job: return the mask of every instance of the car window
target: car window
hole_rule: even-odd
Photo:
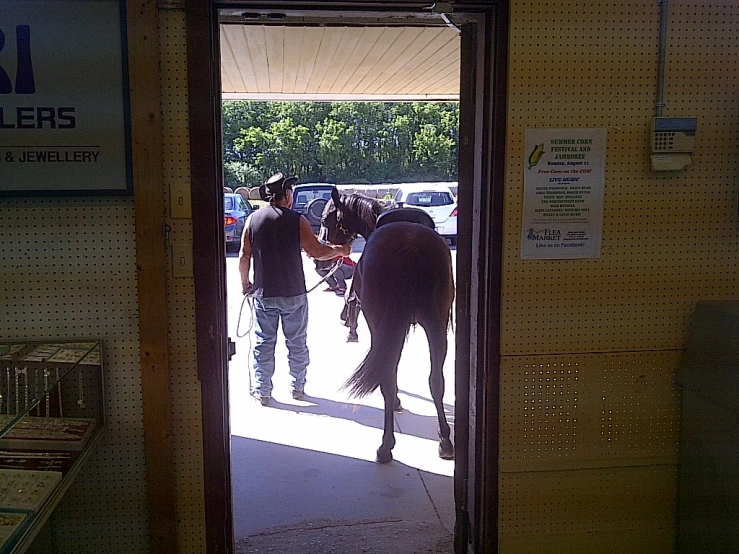
[[[234,201],[234,197],[224,197],[224,210],[228,211],[236,209],[235,208]]]
[[[418,192],[409,193],[405,203],[415,206],[433,207],[436,206],[450,205],[454,203],[452,196],[448,192],[428,191],[424,191]]]
[[[327,190],[306,190],[300,191],[295,195],[294,202],[297,204],[307,204],[311,201],[317,198],[321,198],[327,200],[331,198],[331,190]]]
[[[244,211],[250,211],[250,207],[248,203],[243,197],[238,197],[239,210]]]
[[[394,199],[396,203],[401,201],[402,195],[402,190],[398,190],[396,193],[395,198],[396,199]]]

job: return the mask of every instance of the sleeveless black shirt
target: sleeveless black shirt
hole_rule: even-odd
[[[254,297],[292,297],[306,293],[300,242],[300,215],[291,209],[268,205],[255,211],[251,214],[248,230],[254,264]]]

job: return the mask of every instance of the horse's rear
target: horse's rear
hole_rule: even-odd
[[[397,367],[410,325],[418,322],[427,333],[431,357],[430,385],[439,420],[440,454],[443,458],[453,458],[453,448],[443,406],[444,382],[442,370],[447,351],[447,337],[454,294],[451,253],[444,240],[435,231],[415,223],[395,222],[378,227],[367,243],[357,269],[357,290],[371,335],[371,347],[367,357],[347,383],[354,393],[360,396],[367,394],[380,387],[385,400],[385,431],[382,444],[378,451],[378,461],[385,462],[392,460],[391,451],[395,443],[393,409],[397,394],[396,378]]]

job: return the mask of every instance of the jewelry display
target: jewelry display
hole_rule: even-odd
[[[30,470],[47,471],[58,471],[64,474],[68,471],[74,458],[71,452],[34,452],[12,451],[0,451],[0,469]]]
[[[17,416],[21,413],[20,394],[20,376],[23,376],[23,404],[22,409],[27,410],[30,401],[29,396],[28,370],[27,366],[22,369],[15,367],[15,408],[14,412]]]
[[[60,347],[57,345],[40,345],[35,348],[28,354],[22,359],[27,362],[34,361],[45,362],[55,355],[59,351]]]
[[[30,521],[31,512],[22,511],[13,511],[4,509],[0,509],[0,552],[5,546],[9,546],[23,531]]]
[[[40,388],[39,381],[39,373],[37,369],[34,369],[34,397],[35,399],[37,395]],[[36,407],[36,415],[39,416],[41,415],[41,411],[40,402]]]
[[[0,359],[5,360],[13,360],[18,358],[28,348],[28,344],[5,344],[0,346]]]
[[[45,416],[48,418],[50,415],[50,396],[48,392],[48,382],[49,372],[45,367],[43,371],[44,379],[44,390],[47,391],[45,395]]]
[[[41,508],[48,497],[61,480],[62,476],[61,472],[45,471],[28,471],[6,470],[2,469],[0,473],[0,505],[4,508],[37,511]]]
[[[28,545],[63,496],[71,479],[85,461],[92,446],[97,440],[105,421],[104,404],[104,377],[102,365],[102,345],[99,341],[79,342],[0,342],[0,554],[7,554]]]
[[[15,367],[14,377],[15,376],[14,382],[15,388],[15,399],[14,412],[17,416],[19,413],[19,378],[18,380],[19,371],[18,367]]]
[[[5,413],[10,415],[10,396],[9,398],[11,387],[10,368],[6,366],[6,392],[7,396],[6,403],[6,408]]]
[[[50,418],[42,418],[27,416],[20,421],[0,439],[0,448],[26,448],[32,450],[64,450],[77,451],[82,450],[93,433],[96,423],[94,419]],[[0,417],[0,425],[2,425],[2,417]]]
[[[82,376],[82,372],[78,370],[78,396],[77,405],[83,410],[86,406],[84,398],[84,388]]]
[[[90,351],[80,362],[80,364],[85,365],[92,365],[99,366],[101,362],[100,361],[100,348],[96,348]]]
[[[27,367],[24,367],[22,371],[24,378],[24,410],[28,408],[30,400],[29,395],[28,369]]]
[[[56,372],[57,391],[58,399],[59,417],[63,419],[62,398],[62,384],[59,375],[59,370],[57,367]]]

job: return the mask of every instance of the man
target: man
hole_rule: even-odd
[[[309,256],[321,260],[350,255],[351,245],[335,246],[320,244],[314,235],[306,218],[293,211],[293,186],[298,180],[294,177],[287,178],[281,173],[276,173],[260,187],[261,197],[270,204],[254,212],[248,218],[242,237],[239,264],[243,293],[254,297],[256,339],[254,349],[254,378],[251,393],[263,406],[269,403],[273,386],[272,379],[275,368],[274,350],[276,343],[278,324],[282,322],[287,347],[293,399],[303,399],[309,355],[307,344],[308,307],[301,251],[301,246]],[[254,260],[254,285],[249,280],[252,256]]]

